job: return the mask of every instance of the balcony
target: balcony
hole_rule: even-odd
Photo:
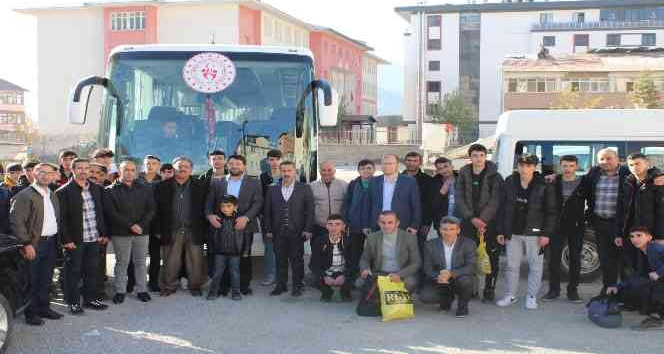
[[[664,20],[645,20],[643,21],[607,21],[585,22],[553,22],[537,23],[532,26],[531,31],[535,32],[556,31],[598,30],[614,30],[637,29],[659,29],[664,28]]]

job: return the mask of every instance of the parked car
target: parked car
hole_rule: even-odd
[[[23,311],[27,304],[27,287],[28,285],[26,267],[27,262],[24,259],[20,251],[22,246],[18,239],[11,235],[0,234],[0,353],[4,353],[8,345],[13,326],[15,316]]]

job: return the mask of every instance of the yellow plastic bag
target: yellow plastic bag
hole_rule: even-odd
[[[492,271],[490,259],[486,250],[486,244],[485,237],[483,233],[478,233],[479,244],[476,251],[477,255],[477,267],[479,271],[483,274],[487,275],[492,273]]]
[[[388,276],[378,276],[378,285],[380,296],[381,309],[383,321],[388,321],[396,319],[400,319],[415,318],[413,302],[411,297],[403,282],[392,282]]]

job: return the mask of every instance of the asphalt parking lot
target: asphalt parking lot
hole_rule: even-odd
[[[504,309],[474,301],[470,305],[471,315],[463,320],[438,312],[436,306],[416,304],[416,319],[383,323],[377,318],[358,317],[355,313],[355,303],[320,303],[317,290],[307,289],[303,297],[297,299],[286,295],[276,298],[268,296],[270,288],[254,285],[255,294],[237,302],[224,298],[211,301],[192,297],[184,290],[167,299],[154,296],[152,302],[144,304],[131,295],[123,305],[114,305],[102,312],[86,311],[85,315],[76,317],[68,315],[61,321],[49,322],[43,327],[28,327],[19,317],[8,354],[73,353],[248,353],[332,353],[336,354],[363,353],[425,354],[430,353],[623,353],[661,353],[664,346],[664,332],[636,332],[628,328],[640,321],[640,317],[630,313],[625,315],[623,328],[610,330],[597,327],[586,319],[584,304],[573,304],[564,300],[543,304],[535,311],[524,310],[522,300],[515,306]],[[583,296],[588,299],[598,291],[599,284],[585,284],[580,289]],[[65,313],[65,306],[54,304],[55,309]]]

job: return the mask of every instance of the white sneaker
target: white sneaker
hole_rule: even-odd
[[[518,298],[510,294],[508,294],[502,299],[497,301],[496,304],[497,306],[502,307],[506,307],[514,304],[518,302]]]
[[[537,298],[529,295],[526,298],[526,303],[525,305],[526,309],[533,310],[539,309],[538,308]]]

